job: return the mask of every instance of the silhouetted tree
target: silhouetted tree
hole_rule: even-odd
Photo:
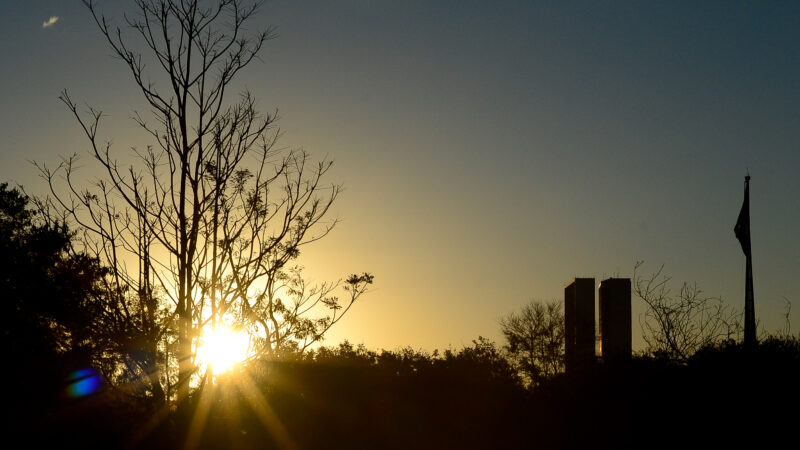
[[[344,281],[345,299],[333,294],[340,282],[310,286],[295,263],[302,247],[327,235],[337,222],[326,217],[341,187],[322,183],[332,161],[313,162],[306,152],[276,149],[275,114],[260,115],[248,91],[229,102],[232,79],[258,56],[264,42],[274,36],[271,30],[248,35],[247,25],[258,7],[241,0],[135,0],[136,13],[124,16],[125,28],[114,27],[91,0],[83,0],[116,56],[126,63],[152,114],[135,114],[135,123],[153,138],[151,144],[135,149],[136,162],[131,167],[117,162],[109,144],[97,136],[102,113],[90,107],[84,114],[64,90],[60,97],[80,123],[91,145],[91,154],[102,166],[106,177],[88,188],[79,186],[75,176],[76,156],[67,158],[54,170],[40,166],[54,197],[48,208],[81,225],[81,244],[111,268],[108,280],[116,307],[137,312],[134,324],[124,315],[120,326],[138,328],[144,336],[138,346],[145,364],[133,369],[134,377],[149,380],[152,394],[187,398],[190,380],[198,368],[192,351],[203,328],[224,324],[253,332],[255,353],[267,356],[286,346],[302,350],[321,339],[374,280],[370,274],[352,275]],[[59,176],[66,180],[67,195],[58,185]]]
[[[500,320],[501,330],[507,341],[506,349],[514,363],[529,384],[536,385],[564,370],[564,318],[561,302],[555,300],[544,304],[533,301],[522,307],[520,313],[513,312]]]
[[[59,400],[59,390],[69,371],[90,365],[95,358],[106,350],[108,342],[95,335],[97,305],[95,301],[102,289],[100,285],[104,272],[96,259],[70,252],[71,235],[65,224],[47,222],[31,208],[30,199],[17,189],[9,189],[5,182],[0,187],[0,307],[0,352],[4,359],[3,385],[9,387],[4,395],[5,406],[12,415],[10,419],[24,421],[33,416],[43,416]]]
[[[633,288],[634,294],[644,301],[647,308],[640,322],[647,353],[676,361],[685,361],[700,349],[725,340],[735,339],[741,332],[741,314],[724,303],[721,298],[707,296],[694,284],[683,283],[677,295],[672,293],[669,287],[670,277],[662,275],[663,266],[649,277],[642,277],[637,272],[643,263],[639,262],[634,269]]]

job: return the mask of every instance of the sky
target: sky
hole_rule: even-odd
[[[777,2],[365,1],[267,0],[250,26],[254,30],[274,25],[278,34],[235,82],[236,89],[250,89],[263,112],[279,111],[282,147],[304,149],[317,157],[336,161],[328,180],[346,188],[333,209],[342,222],[332,234],[302,252],[301,261],[314,281],[335,280],[353,272],[373,272],[376,285],[327,336],[328,345],[346,340],[372,348],[456,349],[481,336],[503,343],[498,320],[530,301],[562,300],[564,286],[575,277],[631,277],[638,260],[645,275],[664,267],[677,291],[684,280],[738,308],[744,307],[745,259],[733,230],[743,200],[743,177],[749,170],[756,316],[765,332],[783,330],[787,313],[794,333],[800,324],[800,213],[800,2]],[[122,61],[114,59],[84,7],[76,0],[1,0],[0,17],[0,180],[22,185],[30,194],[44,193],[45,187],[30,160],[56,165],[60,155],[86,154],[87,144],[75,120],[57,98],[60,90],[105,112],[102,133],[122,153],[142,142],[129,115],[142,102]],[[633,297],[634,349],[642,347],[638,320],[645,306]],[[127,1],[99,1],[106,14],[116,17]]]

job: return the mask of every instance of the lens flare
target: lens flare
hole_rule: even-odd
[[[74,398],[81,397],[92,394],[100,389],[102,382],[100,375],[93,368],[87,368],[74,371],[68,376],[69,383],[66,388],[66,396]]]

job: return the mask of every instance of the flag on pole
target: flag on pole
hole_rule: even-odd
[[[749,199],[749,187],[750,175],[745,176],[745,184],[744,201],[734,229],[735,234],[740,243],[746,258],[745,308],[744,315],[744,345],[751,348],[757,344],[754,306],[754,296],[752,266],[751,241],[750,228]]]
[[[735,234],[741,245],[743,252],[748,258],[751,254],[750,233],[749,206],[749,183],[750,177],[749,175],[745,177],[746,184],[745,185],[744,201],[738,217],[738,219],[734,229]]]

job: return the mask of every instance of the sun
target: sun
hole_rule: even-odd
[[[205,329],[199,343],[197,351],[197,358],[199,366],[206,369],[210,366],[215,374],[219,374],[227,371],[248,358],[250,347],[250,336],[246,333],[238,331],[226,326],[218,326],[214,328],[209,327]]]

